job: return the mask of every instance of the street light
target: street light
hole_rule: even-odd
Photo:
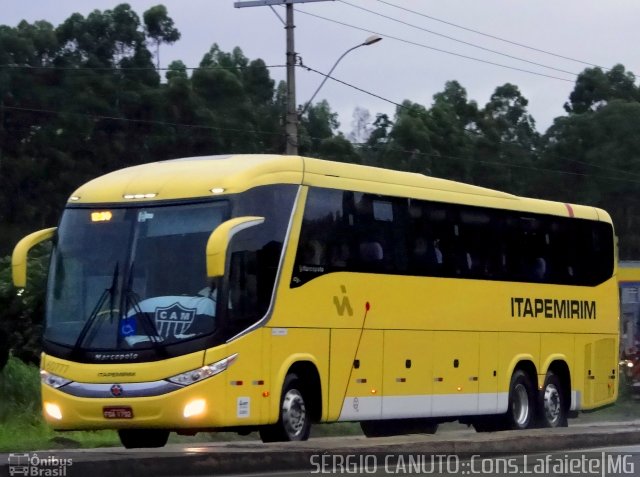
[[[368,46],[378,42],[382,40],[382,36],[374,35],[367,38],[364,42],[353,47],[345,51],[337,60],[313,94],[304,106],[302,110],[298,113],[298,117],[301,117],[307,110],[318,93],[337,66],[344,57],[349,53],[354,50],[363,46]]]

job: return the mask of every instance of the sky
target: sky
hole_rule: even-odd
[[[640,27],[640,1],[635,0],[334,0],[295,5],[295,47],[304,64],[327,73],[342,54],[374,33],[383,37],[383,41],[351,51],[336,67],[333,76],[388,100],[392,103],[330,80],[323,87],[314,101],[326,99],[339,116],[342,131],[348,134],[352,130],[353,112],[356,107],[367,108],[373,119],[377,113],[394,114],[395,105],[406,99],[429,106],[435,93],[442,91],[446,81],[456,80],[467,90],[469,98],[482,106],[487,103],[496,87],[508,82],[517,85],[529,102],[528,108],[540,132],[544,132],[556,117],[564,114],[563,106],[572,91],[577,74],[594,64],[608,69],[620,62],[630,71],[640,71]],[[262,58],[268,66],[285,64],[285,33],[281,19],[267,6],[235,8],[233,0],[128,0],[129,5],[141,16],[151,6],[163,3],[183,36],[178,42],[161,48],[161,67],[177,59],[194,68],[214,42],[227,52],[238,45],[249,59]],[[121,1],[107,0],[0,0],[0,24],[15,26],[21,21],[46,20],[56,26],[76,12],[86,15],[95,9],[112,9]],[[323,78],[314,72],[296,69],[297,104],[307,102]],[[272,68],[271,73],[275,80],[285,79],[284,68]],[[284,7],[274,7],[275,11],[284,19]]]

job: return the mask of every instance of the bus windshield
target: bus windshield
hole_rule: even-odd
[[[180,205],[126,208],[68,208],[63,215],[52,257],[47,298],[45,340],[67,347],[96,350],[132,350],[176,343],[213,333],[216,329],[216,293],[207,281],[205,253],[206,243],[212,231],[229,216],[229,202],[223,200],[214,202]]]

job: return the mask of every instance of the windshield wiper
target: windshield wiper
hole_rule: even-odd
[[[113,314],[114,298],[118,281],[119,271],[119,262],[117,262],[114,269],[111,286],[103,291],[87,321],[85,323],[73,346],[73,352],[77,352],[80,348],[85,339],[87,334],[92,327],[94,323],[100,315],[100,312],[108,296],[110,296],[110,305],[109,314],[112,320]]]
[[[153,347],[158,354],[166,355],[166,349],[161,344],[163,339],[159,334],[156,326],[149,313],[143,311],[140,305],[140,301],[136,293],[133,291],[132,286],[134,263],[132,262],[129,270],[126,287],[123,294],[124,298],[125,309],[129,308],[127,303],[131,303],[136,316],[141,317],[142,326]]]

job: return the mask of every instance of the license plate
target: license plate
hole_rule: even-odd
[[[103,415],[105,419],[133,419],[133,412],[131,407],[103,407]]]

